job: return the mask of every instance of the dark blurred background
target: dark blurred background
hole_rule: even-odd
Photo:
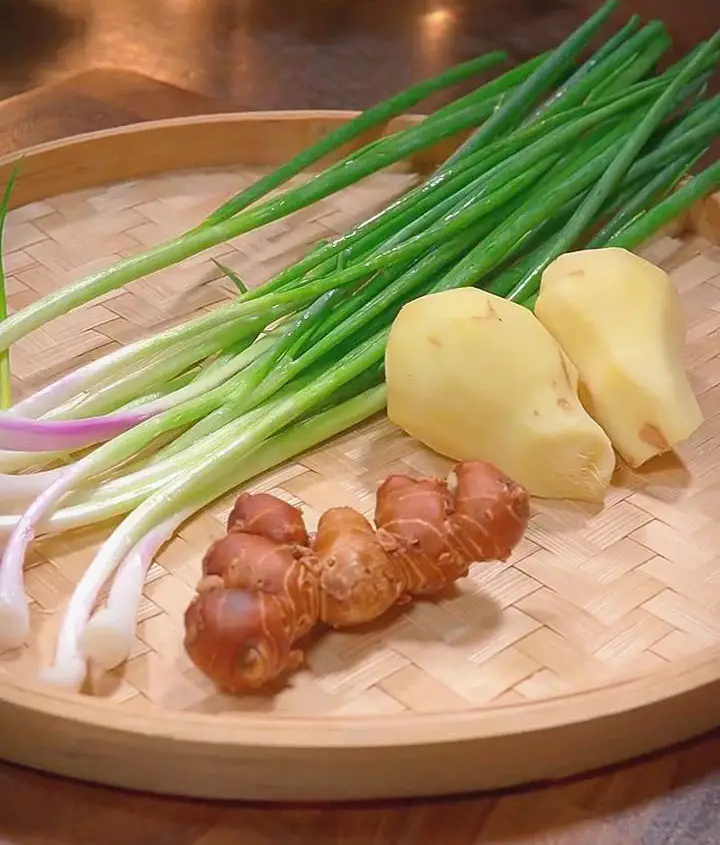
[[[134,71],[211,99],[216,109],[315,108],[361,108],[417,80],[485,50],[502,47],[518,60],[554,45],[599,5],[599,0],[0,0],[0,99],[90,68],[102,67]],[[624,0],[622,19],[634,12],[666,20],[675,41],[675,55],[720,27],[720,0]]]

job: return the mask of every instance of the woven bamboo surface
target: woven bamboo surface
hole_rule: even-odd
[[[218,694],[182,653],[182,618],[198,577],[201,556],[211,540],[222,535],[232,494],[186,524],[157,558],[149,574],[134,653],[128,663],[87,690],[132,709],[157,708],[202,712],[241,711],[364,716],[468,710],[492,703],[520,703],[598,687],[609,692],[620,679],[645,675],[720,645],[720,249],[697,236],[664,236],[643,249],[645,255],[671,270],[687,310],[689,366],[707,421],[690,443],[638,473],[620,468],[604,508],[536,501],[527,536],[508,563],[479,565],[443,600],[417,604],[362,631],[324,635],[308,653],[308,663],[279,694],[236,699]],[[29,336],[13,348],[12,363],[18,397],[84,361],[224,301],[233,292],[209,258],[217,257],[238,271],[248,283],[257,284],[299,255],[315,240],[343,230],[407,188],[413,176],[388,172],[347,190],[300,214],[111,294]],[[230,193],[259,175],[257,170],[237,168],[167,174],[36,202],[11,212],[5,239],[10,308],[16,309],[68,281],[191,227]],[[371,514],[376,485],[391,470],[419,474],[444,472],[448,464],[380,418],[254,481],[249,489],[268,491],[302,507],[311,528],[324,509],[345,503]],[[0,656],[0,676],[31,680],[49,656],[65,603],[109,525],[38,541],[25,578],[32,605],[32,643],[21,652]]]

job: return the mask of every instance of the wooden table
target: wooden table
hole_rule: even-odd
[[[548,845],[716,845],[720,842],[720,733],[677,750],[607,772],[551,786],[490,796],[354,807],[272,807],[213,804],[134,795],[66,781],[0,764],[0,845],[271,845],[323,845],[333,843],[348,845],[466,845],[499,842]],[[90,63],[105,56],[121,66],[103,70],[70,65],[50,74],[51,85],[0,102],[0,154],[75,133],[149,119],[237,108],[339,106],[361,107],[411,79],[398,79],[376,60],[360,82],[342,71],[352,66],[338,53],[332,101],[322,94],[329,75],[313,60],[303,71],[299,83],[288,90],[282,83],[282,66],[262,90],[253,81],[253,73],[236,69],[223,82],[210,65],[230,61],[218,44],[250,45],[248,29],[238,23],[239,6],[266,39],[273,26],[273,2],[228,4],[206,0],[173,4],[153,23],[160,32],[148,33],[143,10],[166,5],[104,0],[95,6],[107,29],[94,30]],[[498,39],[467,28],[472,16],[527,23],[512,30],[516,56],[543,49],[563,35],[594,2],[579,0],[574,5],[524,1],[451,2],[436,5],[436,28],[402,42],[419,60],[412,74],[417,77],[481,49],[498,46]],[[294,0],[289,18],[291,29],[306,21],[321,42],[344,15],[359,32],[386,39],[408,31],[428,11],[420,0],[349,2],[344,5],[334,0]],[[720,6],[712,0],[636,0],[628,6],[669,20],[682,50],[720,25]],[[235,9],[209,51],[186,45],[181,52],[161,49],[178,30],[211,33],[221,11]],[[443,26],[455,13],[473,38],[443,40]],[[271,38],[262,54],[262,39],[253,48],[259,74],[275,46]],[[57,0],[58,9],[80,8],[74,0]],[[156,70],[161,82],[138,71]],[[79,71],[68,78],[60,75],[69,69]],[[179,26],[177,15],[185,15],[185,28]],[[34,28],[27,29],[30,51]],[[481,32],[497,33],[488,23]],[[324,24],[311,15],[325,14]]]
[[[490,796],[475,796],[448,800],[366,805],[352,807],[225,805],[135,795],[73,783],[0,764],[0,844],[5,845],[475,845],[497,843],[517,845],[716,845],[720,839],[720,737],[716,736],[675,752],[598,775],[543,788]]]

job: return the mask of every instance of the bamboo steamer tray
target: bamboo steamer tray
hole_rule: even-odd
[[[620,466],[604,508],[535,500],[528,534],[508,563],[478,565],[440,601],[421,602],[360,631],[326,634],[309,650],[307,664],[279,694],[234,698],[219,694],[184,656],[181,615],[191,597],[205,547],[220,535],[234,495],[226,496],[187,523],[157,557],[147,579],[134,652],[126,665],[75,696],[38,685],[35,673],[49,657],[66,600],[110,524],[38,541],[27,566],[26,581],[32,604],[32,641],[25,649],[0,655],[0,757],[41,770],[134,789],[222,799],[331,800],[445,794],[555,778],[642,754],[715,727],[720,714],[720,251],[695,231],[664,233],[641,251],[670,270],[683,296],[688,323],[687,360],[707,421],[688,444],[636,473]],[[10,306],[17,309],[67,281],[193,226],[225,197],[351,116],[346,112],[289,112],[178,119],[92,134],[28,150],[8,223],[5,252]],[[209,257],[220,258],[256,284],[298,256],[315,240],[344,230],[404,190],[451,148],[445,145],[360,183],[299,214],[110,294],[32,334],[12,349],[16,396],[24,395],[74,366],[223,302],[233,293]],[[378,417],[250,483],[303,507],[311,528],[325,508],[346,503],[370,514],[376,486],[388,472],[445,473],[448,463]],[[713,197],[694,216],[706,228],[719,207]],[[7,178],[11,163],[0,161],[0,177]]]

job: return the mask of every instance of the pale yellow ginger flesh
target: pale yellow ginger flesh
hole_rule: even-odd
[[[560,344],[579,372],[583,403],[608,435],[617,451],[628,464],[636,468],[653,457],[670,450],[693,433],[704,419],[687,376],[684,363],[685,322],[680,298],[668,274],[643,258],[621,248],[605,248],[568,253],[555,260],[544,272],[535,308],[536,316]]]
[[[471,287],[421,297],[404,306],[391,328],[386,355],[386,375],[389,419],[430,448],[457,461],[477,459],[490,462],[526,488],[533,496],[602,502],[615,464],[615,455],[608,437],[582,406],[577,393],[577,372],[550,334],[527,308]]]

